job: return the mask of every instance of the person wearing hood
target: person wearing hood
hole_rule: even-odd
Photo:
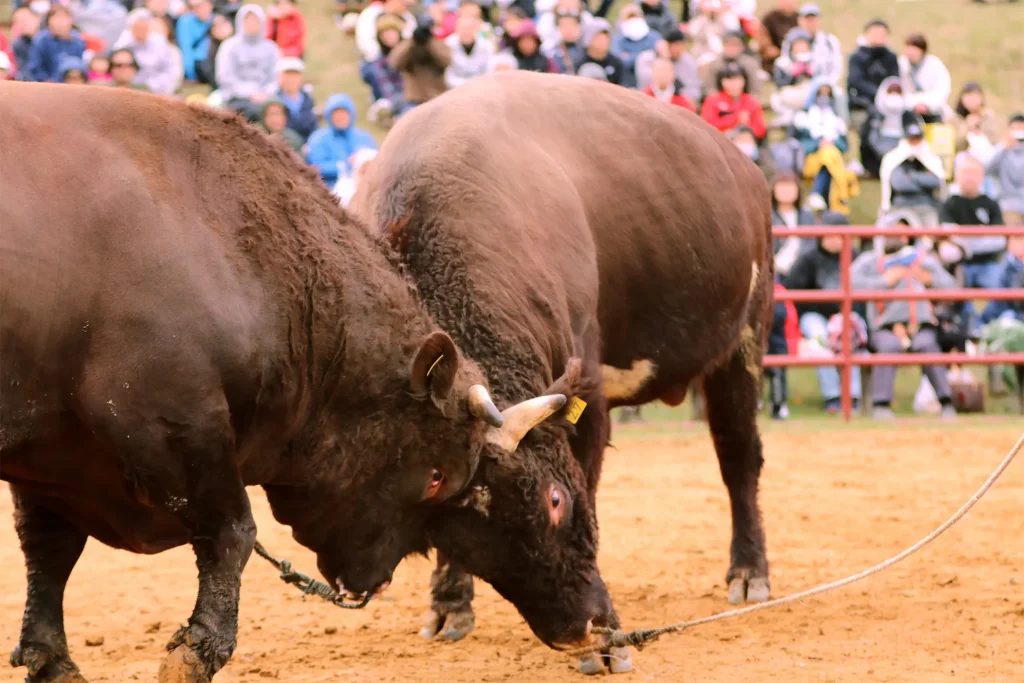
[[[151,92],[161,95],[169,95],[175,92],[183,77],[167,39],[158,32],[153,30],[153,15],[148,9],[140,8],[129,13],[126,21],[127,27],[114,48],[128,48],[132,51],[139,66],[136,81],[147,86]]]
[[[951,95],[951,77],[947,68],[940,58],[929,53],[927,40],[922,34],[916,33],[908,36],[905,42],[903,55],[898,58],[899,72],[908,108],[921,116],[927,124],[942,122],[946,116],[948,108],[947,102]]]
[[[771,108],[775,111],[777,120],[781,125],[788,125],[804,106],[810,93],[811,82],[814,77],[812,64],[811,35],[798,27],[791,32],[786,44],[786,51],[775,62],[773,74],[776,90],[770,97]]]
[[[650,84],[644,92],[648,95],[669,104],[682,107],[696,114],[696,106],[683,93],[682,84],[676,79],[672,63],[668,58],[657,58],[653,64]]]
[[[873,113],[878,89],[886,79],[899,76],[898,56],[889,48],[889,26],[883,19],[874,19],[867,24],[864,30],[863,41],[849,58],[847,85],[852,121],[855,128],[859,130],[868,116]]]
[[[908,237],[876,237],[875,249],[861,254],[852,264],[850,274],[852,289],[859,290],[923,291],[929,289],[957,289],[957,284],[938,258],[919,246],[911,245]],[[938,339],[939,325],[932,303],[926,300],[894,300],[868,305],[869,345],[876,353],[940,353],[941,349]],[[880,365],[873,370],[873,418],[880,420],[893,420],[892,405],[896,366]],[[942,417],[949,418],[956,417],[945,367],[940,364],[921,367],[942,406]],[[904,218],[893,216],[882,223],[894,226],[912,224],[917,219],[912,213]]]
[[[897,146],[903,134],[903,115],[905,107],[901,81],[898,77],[888,77],[878,88],[871,114],[861,131],[860,142],[860,158],[867,174],[878,177],[882,158]]]
[[[619,15],[619,33],[612,39],[611,51],[622,61],[624,68],[624,81],[622,85],[635,88],[636,82],[635,64],[637,58],[642,52],[655,49],[661,41],[661,35],[651,30],[648,24],[644,19],[640,6],[636,4],[631,4],[622,9]]]
[[[556,72],[571,75],[576,74],[576,65],[582,59],[584,51],[582,40],[582,26],[578,16],[571,14],[559,14],[556,21],[557,37],[554,41],[542,44],[541,50],[551,61]]]
[[[702,84],[696,59],[687,51],[688,39],[680,29],[676,28],[664,36],[664,42],[653,50],[649,50],[638,55],[635,66],[637,89],[645,90],[650,84],[653,64],[658,57],[667,57],[673,65],[676,80],[682,84],[682,92],[691,102],[698,103],[703,99]]]
[[[83,85],[87,83],[87,66],[81,58],[67,55],[61,57],[60,63],[59,74],[60,82],[70,84],[74,84]]]
[[[32,41],[28,63],[25,67],[24,80],[44,82],[60,82],[60,59],[66,56],[82,59],[86,48],[85,43],[77,31],[72,29],[72,17],[69,9],[61,5],[53,5],[47,14],[45,23],[46,28],[35,35]]]
[[[585,50],[582,58],[576,66],[577,74],[584,65],[592,63],[604,69],[608,82],[617,85],[624,85],[628,83],[623,62],[610,51],[611,43],[611,28],[609,22],[602,18],[595,18],[587,28],[584,34],[584,44]]]
[[[822,211],[826,209],[845,215],[849,214],[849,200],[860,192],[856,177],[846,167],[844,155],[849,148],[847,123],[836,111],[835,86],[822,78],[817,78],[812,81],[811,89],[804,109],[794,117],[794,126],[797,137],[805,154],[804,178],[812,180],[812,193],[807,201],[811,210]]]
[[[445,71],[445,81],[448,88],[454,88],[472,79],[486,74],[491,59],[495,53],[494,43],[480,37],[482,22],[479,7],[472,5],[461,5],[457,17],[454,32],[444,40],[451,54],[451,63]]]
[[[301,154],[304,142],[301,136],[288,127],[288,108],[283,101],[276,97],[271,97],[264,102],[261,111],[259,128],[272,137],[282,138],[288,146],[294,151]]]
[[[305,84],[303,79],[304,65],[303,61],[296,57],[285,57],[280,59],[276,67],[279,85],[275,95],[279,99],[284,103],[288,111],[287,126],[299,136],[304,143],[319,125],[315,109],[314,97],[310,94],[311,88]]]
[[[775,61],[782,53],[782,49],[787,33],[798,25],[798,0],[778,0],[774,9],[763,16],[761,20],[761,27],[758,39],[759,50],[763,69],[768,73],[772,73]]]
[[[679,23],[669,7],[667,0],[641,0],[640,7],[643,13],[643,17],[650,28],[650,30],[664,37],[677,28]]]
[[[437,97],[446,91],[445,72],[452,60],[450,48],[443,42],[433,36],[433,20],[428,14],[419,15],[412,38],[404,40],[394,47],[387,59],[391,65],[401,73],[404,85],[404,104],[396,113],[397,117],[410,109]],[[539,50],[539,41],[534,40]]]
[[[246,115],[250,121],[258,121],[263,103],[275,92],[277,86],[276,65],[280,56],[280,51],[274,42],[266,38],[266,17],[262,8],[252,3],[241,7],[236,15],[234,35],[222,44],[216,57],[216,78],[223,100],[228,107]]]
[[[727,63],[733,62],[739,64],[746,74],[750,95],[756,99],[760,99],[761,88],[760,75],[760,64],[758,58],[746,51],[746,35],[741,31],[733,31],[726,34],[723,39],[722,53],[713,61],[708,64],[702,86],[704,95],[715,93],[717,74]]]
[[[1007,129],[1002,142],[995,146],[993,153],[986,165],[989,174],[995,177],[999,186],[999,202],[1004,217],[1009,225],[1021,225],[1024,221],[1024,113],[1017,113],[1010,117]]]
[[[555,73],[557,69],[550,59],[540,51],[540,37],[532,20],[526,19],[519,23],[510,50],[511,54],[516,58],[518,70],[531,71],[541,73]]]
[[[307,161],[319,171],[321,176],[328,186],[333,186],[340,175],[347,175],[352,172],[348,162],[353,154],[362,149],[378,149],[376,142],[370,133],[355,126],[356,116],[355,106],[351,98],[344,94],[334,94],[327,99],[324,109],[324,115],[327,125],[313,133],[308,142]]]
[[[202,63],[206,59],[211,43],[211,32],[213,21],[213,0],[188,0],[188,11],[180,16],[177,22],[175,31],[177,44],[181,52],[185,78],[191,81],[205,82],[201,70],[197,70],[197,65]]]
[[[882,191],[879,216],[883,218],[894,209],[902,209],[915,214],[919,225],[932,226],[938,224],[938,208],[946,195],[945,169],[941,160],[930,148],[924,137],[924,124],[919,114],[907,110],[903,115],[904,134],[897,146],[882,158],[879,176]]]
[[[112,46],[120,37],[126,26],[126,20],[128,12],[124,6],[116,0],[90,0],[80,6],[75,15],[75,24],[82,33],[97,37],[107,46]]]

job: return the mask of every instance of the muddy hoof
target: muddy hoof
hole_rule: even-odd
[[[580,672],[586,675],[596,675],[604,672],[604,664],[600,655],[596,652],[590,652],[579,657],[578,668]]]
[[[461,640],[475,628],[475,616],[471,610],[452,612],[442,615],[432,608],[428,613],[425,623],[419,634],[424,638],[430,640],[444,640],[453,642]]]
[[[158,675],[158,683],[210,683],[210,679],[206,672],[206,668],[194,650],[186,645],[179,645],[171,651],[161,664]]]
[[[761,577],[748,579],[749,581],[742,578],[735,578],[729,583],[728,592],[728,600],[730,604],[741,604],[744,602],[764,602],[769,599],[770,591],[768,579]]]
[[[10,657],[10,663],[12,667],[25,667],[28,672],[25,683],[89,683],[81,674],[76,665],[65,656],[55,655],[51,651],[32,647],[23,647],[19,644],[13,650]]]

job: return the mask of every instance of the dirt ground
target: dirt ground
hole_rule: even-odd
[[[1024,463],[1017,462],[975,511],[926,550],[882,574],[819,599],[702,627],[663,640],[634,655],[635,671],[615,680],[710,681],[1024,681]],[[762,481],[774,596],[781,596],[861,570],[903,549],[937,526],[970,496],[1014,443],[1022,426],[999,421],[946,426],[912,421],[890,429],[796,425],[773,429],[765,436],[767,464]],[[417,634],[427,603],[429,563],[419,558],[401,566],[387,595],[360,612],[338,610],[313,598],[306,600],[277,580],[275,570],[254,555],[244,575],[238,650],[216,680],[222,683],[273,679],[306,683],[325,681],[585,681],[567,658],[540,645],[511,607],[478,582],[477,630],[459,644],[426,643]],[[617,450],[609,450],[599,502],[602,539],[600,565],[626,627],[653,626],[728,610],[724,584],[730,528],[727,499],[708,436],[686,428],[665,433],[632,426],[616,432]],[[185,547],[152,558],[113,551],[91,540],[69,583],[65,606],[71,652],[89,681],[154,681],[165,642],[192,609],[196,580],[191,551]],[[23,562],[10,520],[11,498],[5,485],[0,490],[0,646],[7,650],[16,642],[24,596]],[[262,543],[306,572],[315,572],[315,562],[271,517],[262,491],[251,491]],[[0,667],[0,681],[19,680],[24,673]],[[88,647],[85,640],[102,636],[103,645]]]

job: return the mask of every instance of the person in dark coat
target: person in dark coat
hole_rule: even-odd
[[[205,59],[194,64],[199,82],[207,83],[214,89],[219,88],[215,77],[216,71],[215,65],[217,55],[222,44],[234,34],[234,28],[233,21],[223,14],[214,14],[211,26],[209,43]]]
[[[881,84],[887,78],[899,76],[898,56],[889,48],[889,28],[885,21],[876,18],[866,25],[864,35],[865,44],[859,46],[850,57],[847,82],[850,108],[854,126],[859,130],[867,116],[874,113],[876,95]]]
[[[304,143],[318,127],[319,123],[315,110],[315,102],[303,80],[304,64],[299,57],[284,57],[277,63],[279,86],[275,96],[282,101],[288,111],[287,127],[299,135]]]
[[[763,16],[761,22],[761,30],[758,42],[760,55],[763,69],[768,73],[772,73],[775,61],[781,54],[781,50],[788,32],[798,26],[798,0],[778,0],[774,9]]]

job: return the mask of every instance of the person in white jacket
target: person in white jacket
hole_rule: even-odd
[[[496,51],[493,43],[480,35],[482,22],[479,6],[467,4],[460,7],[454,31],[445,41],[451,52],[451,62],[445,72],[445,81],[448,88],[454,88],[474,78],[488,73],[490,62]]]
[[[409,9],[413,3],[408,0],[386,0],[382,2],[375,2],[366,7],[359,15],[356,25],[356,41],[362,63],[370,63],[379,59],[381,55],[380,45],[377,39],[377,21],[383,14],[392,14],[400,17],[405,21],[402,33],[402,39],[410,39],[416,26],[416,19]]]
[[[126,48],[131,49],[139,65],[139,70],[133,82],[147,86],[152,93],[162,95],[173,94],[183,78],[179,61],[176,65],[168,40],[152,30],[153,15],[148,9],[140,8],[134,10],[127,15],[125,30],[115,44],[114,49]]]
[[[790,54],[790,46],[794,37],[801,35],[797,29],[802,29],[810,34],[812,76],[823,78],[831,83],[842,83],[845,58],[838,38],[834,35],[821,30],[821,10],[816,4],[808,2],[799,7],[798,26],[788,33],[781,49],[781,55]],[[845,109],[845,93],[842,99]]]
[[[936,56],[928,53],[928,43],[923,35],[916,33],[908,36],[905,42],[903,53],[899,59],[899,70],[907,107],[922,116],[926,123],[936,123],[944,120],[949,109],[948,103],[951,93],[951,76],[945,64]]]

